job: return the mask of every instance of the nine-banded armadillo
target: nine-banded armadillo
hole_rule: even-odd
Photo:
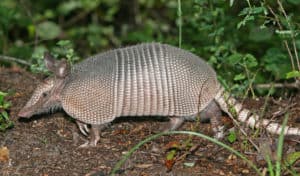
[[[55,61],[50,54],[45,54],[45,63],[48,69],[55,75],[48,78],[36,89],[31,98],[19,113],[19,117],[31,117],[32,115],[51,111],[58,108],[63,108],[66,113],[75,118],[81,132],[86,135],[90,132],[87,124],[91,124],[90,141],[82,146],[95,146],[99,140],[99,128],[104,124],[113,121],[116,117],[125,116],[166,116],[171,117],[171,130],[178,128],[186,118],[194,118],[200,112],[200,116],[209,116],[217,139],[223,136],[223,127],[220,122],[221,110],[231,115],[236,115],[238,120],[245,123],[251,127],[265,127],[269,132],[278,134],[281,130],[281,125],[273,123],[268,120],[259,120],[257,115],[251,113],[233,98],[229,96],[220,85],[217,79],[215,71],[204,60],[189,52],[169,45],[156,43],[146,43],[105,52],[91,57],[75,65],[70,70],[66,60]],[[300,135],[300,130],[297,128],[286,127],[284,133],[287,135]]]

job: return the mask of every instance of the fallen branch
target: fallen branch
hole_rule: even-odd
[[[26,66],[31,66],[32,64],[28,62],[27,62],[24,60],[17,58],[12,57],[10,56],[0,55],[0,60],[9,61],[10,62],[14,62],[25,65]]]
[[[254,87],[256,88],[261,88],[266,89],[274,87],[275,88],[293,88],[300,89],[300,81],[296,80],[295,82],[291,83],[277,83],[271,84],[273,83],[265,84],[259,84]]]

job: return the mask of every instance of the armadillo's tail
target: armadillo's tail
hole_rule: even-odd
[[[224,90],[224,88],[221,88],[215,98],[216,101],[224,112],[225,112],[232,118],[237,118],[237,120],[243,123],[252,128],[263,128],[267,131],[272,134],[280,134],[282,130],[282,125],[271,121],[267,119],[260,119],[258,115],[254,113],[247,109],[243,108],[242,104],[238,102],[235,98],[231,97],[229,93]],[[289,136],[300,136],[300,128],[285,126],[284,131],[284,135]]]

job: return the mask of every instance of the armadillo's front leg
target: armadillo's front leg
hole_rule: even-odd
[[[91,132],[90,139],[89,144],[90,142],[90,146],[96,146],[98,141],[100,140],[100,133],[101,125],[92,125],[91,128]]]
[[[77,124],[80,131],[83,135],[88,136],[89,131],[88,124],[82,122],[78,120],[76,120],[76,124]]]
[[[85,143],[79,146],[79,148],[94,147],[98,144],[97,143],[100,139],[100,135],[101,125],[91,125],[91,130],[90,137],[89,141],[88,141]]]

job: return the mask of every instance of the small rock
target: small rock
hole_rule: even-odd
[[[242,172],[244,174],[249,174],[251,172],[247,169],[243,169]]]

